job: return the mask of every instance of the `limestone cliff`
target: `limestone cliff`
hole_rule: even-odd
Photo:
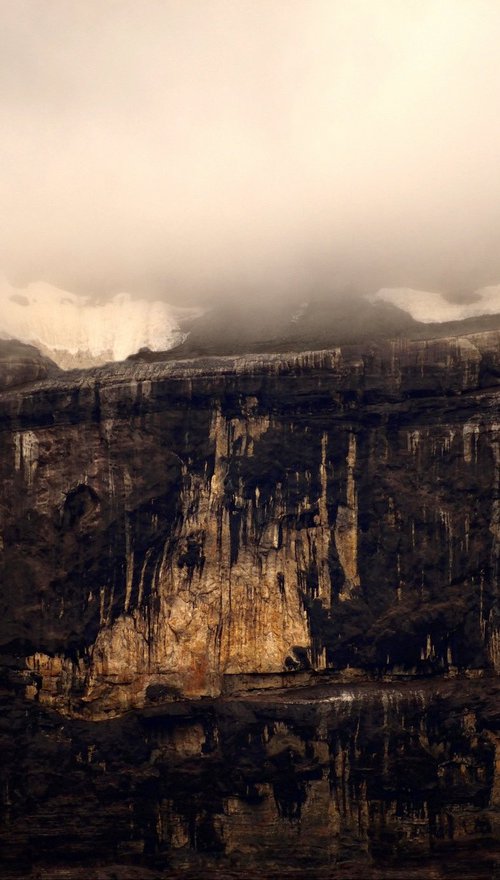
[[[500,725],[498,679],[446,682],[434,680],[425,682],[323,686],[228,699],[171,702],[99,723],[63,719],[55,712],[21,699],[0,716],[0,856],[3,880],[169,880],[285,878],[299,880],[493,880],[500,866]]]
[[[499,484],[500,474],[500,331],[426,341],[399,340],[306,353],[201,359],[190,361],[122,364],[35,382],[0,394],[0,465],[2,472],[0,515],[2,602],[0,642],[9,676],[22,684],[27,696],[67,713],[96,718],[179,696],[213,695],[267,676],[307,675],[310,671],[360,669],[367,673],[418,674],[499,668],[500,648],[497,589],[500,530]]]

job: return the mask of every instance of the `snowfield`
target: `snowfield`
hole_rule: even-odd
[[[145,346],[155,351],[172,349],[187,337],[180,329],[179,320],[200,314],[199,310],[175,308],[161,301],[135,299],[126,293],[121,293],[107,301],[99,303],[88,297],[79,296],[42,282],[33,283],[22,289],[16,288],[4,280],[0,284],[0,338],[14,338],[34,345],[64,368],[95,365],[110,361],[121,361]]]
[[[366,298],[372,302],[388,302],[410,314],[414,320],[424,323],[441,323],[462,320],[469,318],[500,313],[500,285],[481,288],[473,293],[470,302],[456,303],[448,301],[441,293],[416,290],[409,288],[383,288]]]

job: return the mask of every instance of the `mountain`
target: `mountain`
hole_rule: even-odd
[[[186,337],[179,324],[188,317],[197,314],[197,310],[173,308],[164,302],[133,298],[128,293],[121,293],[106,301],[100,302],[68,292],[42,282],[33,283],[22,289],[14,288],[4,280],[0,285],[0,338],[17,340],[33,345],[63,368],[85,367],[123,359],[142,348],[167,350],[181,342]]]
[[[352,344],[401,336],[407,339],[442,337],[500,327],[500,287],[487,287],[461,298],[450,299],[440,293],[401,288],[383,288],[373,294],[345,292],[332,296],[313,294],[307,302],[270,297],[258,300],[239,297],[217,300],[209,307],[178,308],[161,301],[135,298],[125,292],[103,301],[77,295],[42,282],[33,283],[22,289],[12,287],[5,279],[0,285],[0,340],[16,340],[33,346],[63,369],[86,368],[131,358],[146,361],[177,360],[181,358],[266,352],[318,350],[335,345]]]
[[[500,287],[484,289],[491,292],[483,295],[478,291],[459,301],[449,301],[442,294],[408,289],[384,288],[373,294],[362,296],[360,292],[344,292],[334,296],[312,295],[308,301],[292,302],[280,298],[256,301],[239,297],[216,303],[193,321],[183,341],[168,351],[142,351],[131,358],[148,361],[174,360],[211,355],[231,355],[253,353],[317,350],[339,345],[362,344],[398,337],[405,339],[430,339],[500,328]]]

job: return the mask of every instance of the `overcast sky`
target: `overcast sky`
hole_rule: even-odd
[[[17,285],[40,279],[83,292],[160,292],[171,301],[195,301],[219,291],[304,292],[362,285],[369,289],[392,284],[464,289],[500,280],[500,0],[0,0],[0,178],[1,268]]]

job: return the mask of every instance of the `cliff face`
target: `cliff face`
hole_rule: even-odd
[[[0,843],[2,878],[86,880],[150,880],[209,877],[224,880],[284,877],[311,880],[383,880],[457,878],[461,880],[492,880],[500,866],[498,841],[500,828],[500,726],[498,681],[474,681],[316,687],[237,699],[181,701],[98,723],[64,719],[44,707],[20,701],[0,717],[1,768]]]
[[[500,331],[432,341],[397,341],[311,353],[122,365],[53,378],[0,394],[1,556],[3,590],[0,640],[9,677],[31,698],[71,714],[97,718],[176,697],[209,695],[266,678],[329,669],[414,674],[496,668],[500,665],[497,588],[500,529]]]

